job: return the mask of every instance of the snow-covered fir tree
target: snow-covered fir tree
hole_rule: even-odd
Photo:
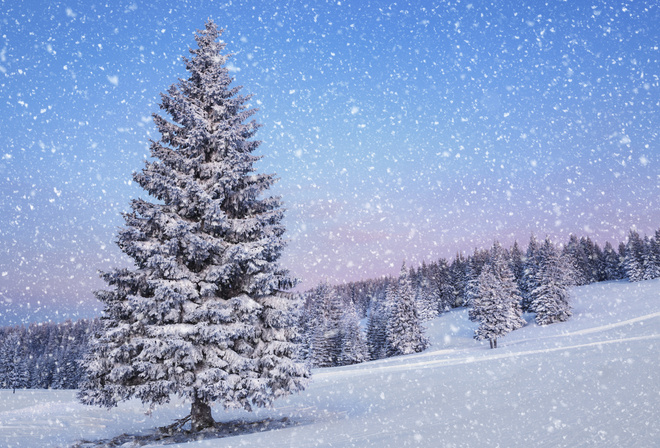
[[[478,290],[479,280],[478,282],[479,273],[477,272],[472,259],[469,259],[466,264],[465,279],[466,279],[465,284],[464,294],[463,298],[464,306],[471,308],[473,305],[475,298],[478,294]]]
[[[593,283],[599,281],[599,257],[601,250],[597,243],[593,242],[590,237],[581,237],[580,240],[581,254],[583,258],[578,263],[578,265],[586,284]]]
[[[623,263],[627,278],[632,282],[642,281],[644,278],[644,253],[645,251],[644,242],[637,231],[631,229],[628,236],[628,240],[625,247],[625,257]]]
[[[523,311],[531,311],[531,306],[532,298],[531,293],[537,286],[536,282],[537,278],[536,275],[540,267],[539,264],[539,253],[540,247],[538,241],[532,233],[523,261],[523,270],[522,277],[519,283],[519,289],[522,297],[521,306]]]
[[[389,343],[387,337],[387,323],[389,319],[391,308],[391,304],[394,302],[396,294],[396,285],[394,281],[390,281],[385,293],[372,297],[367,318],[367,347],[370,360],[376,360],[386,358],[390,352]]]
[[[0,342],[0,389],[4,389],[8,388],[9,379],[8,379],[12,366],[10,359],[12,359],[8,349],[5,345],[5,339],[3,338]]]
[[[660,249],[655,237],[649,238],[648,236],[644,238],[644,246],[642,258],[643,270],[644,270],[643,277],[644,280],[651,280],[660,277],[660,259],[658,256]]]
[[[18,332],[12,332],[0,342],[0,388],[13,389],[27,387],[27,385],[22,384],[22,379],[20,363],[21,359],[21,353],[20,336]]]
[[[626,251],[626,245],[628,245],[624,242],[620,242],[618,248],[619,263],[620,269],[620,273],[621,279],[628,279],[628,275],[627,270],[625,265]]]
[[[348,365],[360,363],[366,361],[368,354],[366,342],[359,325],[359,319],[354,304],[348,304],[344,312],[341,323],[341,351],[339,365]]]
[[[341,299],[335,289],[331,287],[328,283],[324,282],[319,285],[314,295],[314,301],[317,303],[316,308],[316,314],[311,329],[312,333],[311,337],[310,358],[312,367],[330,367],[339,365],[342,347],[341,328],[342,317],[343,313]]]
[[[396,292],[387,323],[387,338],[390,350],[389,355],[391,356],[411,354],[423,351],[428,345],[428,341],[425,337],[423,328],[416,308],[415,297],[405,264],[405,261],[402,266],[396,290]]]
[[[609,242],[606,242],[602,254],[602,267],[604,276],[604,280],[618,280],[623,278],[623,275],[619,255],[617,252]]]
[[[510,264],[516,282],[520,291],[523,280],[525,267],[524,262],[525,256],[519,246],[517,241],[515,241],[511,249],[509,254]],[[522,290],[521,293],[522,296]]]
[[[550,240],[546,239],[541,251],[541,259],[540,268],[537,273],[537,286],[532,293],[532,307],[536,313],[536,322],[540,325],[544,325],[567,321],[572,315],[570,303],[570,288],[572,284],[574,264],[561,256]]]
[[[437,288],[433,287],[431,282],[427,276],[423,274],[420,274],[420,279],[415,289],[416,304],[418,311],[420,320],[424,322],[433,319],[438,316],[438,308],[437,304],[439,300],[439,294]]]
[[[451,308],[463,306],[464,294],[467,282],[466,271],[467,260],[461,253],[457,253],[455,257],[452,261],[449,267],[449,272],[451,289],[449,293],[453,294],[453,299],[451,302]]]
[[[588,261],[588,256],[580,239],[575,235],[571,233],[568,243],[564,246],[563,253],[570,261],[574,265],[575,279],[575,285],[583,285],[591,283],[590,276],[590,267]]]
[[[525,325],[520,306],[521,298],[505,253],[500,244],[496,242],[491,250],[489,262],[484,266],[478,279],[478,292],[469,311],[469,316],[471,320],[479,322],[479,326],[475,332],[475,339],[480,340],[489,339],[491,348],[497,348],[497,339]]]
[[[434,288],[433,299],[435,300],[438,314],[444,313],[454,307],[457,300],[457,291],[453,282],[449,265],[445,259],[441,258],[437,262],[432,264],[430,268],[432,283],[432,288]]]
[[[257,110],[248,108],[249,95],[241,95],[225,65],[229,56],[222,53],[225,44],[219,40],[221,32],[211,20],[195,37],[198,46],[184,62],[189,76],[170,87],[161,97],[161,107],[169,117],[153,115],[161,139],[151,143],[151,160],[133,179],[157,201],[132,200],[130,212],[124,215],[126,226],[119,231],[117,241],[121,250],[134,260],[135,268],[117,268],[101,275],[111,288],[95,294],[104,305],[103,328],[92,343],[85,361],[88,377],[78,394],[82,403],[110,407],[134,397],[152,406],[168,402],[173,394],[191,402],[191,426],[194,431],[213,425],[210,404],[217,403],[227,408],[247,408],[270,405],[274,399],[302,390],[309,379],[309,370],[295,360],[296,303],[292,296],[284,293],[296,283],[277,262],[285,245],[282,206],[279,198],[264,195],[277,179],[272,175],[255,173],[254,164],[261,158],[253,153],[261,142],[252,139],[260,125],[250,119]]]

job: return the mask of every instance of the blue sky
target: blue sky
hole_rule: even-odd
[[[322,279],[339,282],[397,273],[404,258],[411,265],[491,245],[493,241],[527,243],[530,233],[564,242],[571,233],[588,236],[600,243],[622,241],[631,225],[648,235],[660,226],[660,12],[656,2],[580,1],[561,2],[349,1],[272,2],[246,1],[65,2],[0,0],[0,109],[2,213],[0,217],[0,324],[96,315],[100,313],[91,291],[103,287],[95,271],[130,264],[113,242],[131,198],[145,195],[130,179],[148,155],[148,140],[157,137],[150,115],[158,110],[159,94],[185,74],[180,58],[194,44],[193,33],[210,17],[224,29],[233,74],[246,93],[253,93],[262,142],[260,171],[277,173],[281,180],[274,190],[286,203],[289,246],[282,262],[309,288]]]

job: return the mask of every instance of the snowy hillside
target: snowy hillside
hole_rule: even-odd
[[[224,421],[272,419],[280,429],[174,446],[215,447],[246,446],[272,447],[351,446],[472,446],[476,447],[493,446],[660,446],[660,283],[660,279],[638,283],[616,282],[595,284],[575,289],[574,316],[569,322],[541,328],[532,322],[501,339],[495,351],[472,339],[473,326],[463,308],[446,314],[429,324],[430,348],[421,354],[394,358],[347,367],[315,370],[312,384],[302,394],[275,403],[275,408],[250,414],[244,412],[226,413],[216,408],[214,418]],[[95,440],[123,434],[145,433],[184,415],[190,407],[172,404],[146,417],[138,402],[130,402],[110,411],[79,405],[70,391],[0,391],[0,447],[42,447],[69,446],[79,439]]]

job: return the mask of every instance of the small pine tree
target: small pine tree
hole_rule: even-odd
[[[450,292],[453,296],[451,303],[452,308],[459,307],[464,305],[463,298],[466,285],[466,279],[465,277],[467,261],[463,255],[458,252],[454,259],[449,266],[449,278]]]
[[[644,246],[642,258],[642,263],[644,272],[643,275],[643,280],[651,280],[660,277],[660,259],[658,256],[659,248],[655,238],[644,237]]]
[[[583,276],[586,284],[593,283],[599,281],[598,277],[599,269],[598,262],[600,250],[599,246],[588,237],[580,237],[580,243],[582,260],[579,263],[583,272]]]
[[[539,264],[539,254],[540,248],[536,238],[532,233],[523,262],[523,269],[521,281],[519,283],[519,289],[522,297],[521,306],[523,311],[533,311],[531,308],[532,299],[531,292],[539,285],[535,284],[537,279],[536,275],[540,267]]]
[[[315,299],[318,303],[317,309],[317,313],[312,330],[311,357],[312,367],[330,367],[339,365],[342,344],[341,337],[341,331],[342,309],[341,300],[336,290],[326,283],[322,283],[318,288],[315,294]]]
[[[484,266],[478,279],[478,293],[473,300],[473,306],[469,313],[470,319],[481,323],[475,333],[475,339],[480,340],[488,339],[492,348],[497,348],[497,338],[505,335],[525,325],[520,306],[521,298],[512,272],[501,246],[496,242],[491,250],[490,261]]]
[[[424,336],[420,318],[417,312],[414,295],[412,288],[404,262],[400,274],[394,302],[389,317],[387,325],[387,338],[390,348],[389,356],[404,355],[423,351],[428,345],[428,341]]]
[[[358,316],[354,306],[349,304],[342,318],[341,327],[341,344],[340,365],[350,365],[364,362],[368,357],[366,342],[361,330],[360,329]]]
[[[367,347],[370,360],[377,360],[387,357],[390,350],[388,345],[387,334],[387,323],[389,319],[391,304],[395,301],[394,297],[396,294],[396,287],[395,283],[391,281],[386,290],[385,294],[373,295],[370,305],[367,318]]]
[[[512,272],[517,285],[520,291],[523,280],[525,267],[524,262],[525,256],[519,246],[517,241],[515,241],[510,251],[510,263]]]
[[[532,306],[536,313],[536,322],[540,325],[544,325],[567,321],[572,315],[570,304],[570,292],[569,288],[571,284],[573,266],[571,262],[561,257],[550,240],[546,239],[542,251],[542,258],[540,268],[537,274],[537,286],[532,293],[533,300]]]
[[[464,297],[463,295],[464,307],[472,308],[475,298],[478,294],[478,281],[479,273],[475,270],[472,259],[470,258],[466,264]]]
[[[425,275],[420,280],[418,285],[415,290],[416,304],[421,321],[427,321],[433,319],[438,316],[437,301],[438,303],[437,290],[431,287],[431,283]]]
[[[614,280],[618,280],[622,278],[621,266],[620,265],[619,255],[614,249],[612,245],[608,242],[606,242],[602,254],[602,266],[604,274],[604,281]]]
[[[636,282],[644,279],[644,254],[645,250],[644,246],[644,242],[637,231],[631,229],[628,236],[628,240],[625,247],[625,256],[623,264],[626,274],[626,275],[630,282]]]
[[[626,243],[622,242],[620,242],[618,248],[619,265],[620,271],[620,278],[623,279],[628,279],[628,275],[627,270],[625,265],[626,251]]]
[[[294,361],[296,349],[296,299],[285,292],[296,283],[277,263],[285,246],[282,205],[278,197],[262,197],[276,180],[274,176],[255,173],[254,164],[261,158],[252,154],[261,143],[252,139],[260,125],[249,119],[257,111],[246,106],[251,96],[239,95],[240,86],[229,86],[233,81],[225,64],[229,56],[222,54],[225,44],[218,40],[222,32],[210,20],[195,38],[199,48],[190,50],[192,57],[183,59],[190,76],[171,86],[161,97],[161,107],[172,120],[153,115],[161,139],[151,144],[152,161],[147,161],[144,169],[134,175],[134,180],[158,201],[132,200],[132,211],[124,215],[127,226],[119,231],[118,245],[135,263],[134,269],[116,269],[102,274],[111,290],[97,292],[97,298],[104,303],[103,328],[92,343],[85,363],[88,375],[78,395],[84,404],[112,407],[135,396],[152,407],[169,401],[174,394],[191,403],[191,424],[193,432],[214,425],[210,404],[217,403],[227,408],[245,408],[270,405],[274,399],[303,389],[309,376],[308,368]]]
[[[563,253],[574,266],[575,277],[574,281],[576,285],[584,285],[590,283],[589,278],[589,272],[590,268],[588,264],[588,256],[585,252],[584,247],[580,240],[577,236],[572,234],[569,239],[569,241],[564,248]]]
[[[441,258],[435,263],[433,265],[431,269],[432,275],[432,287],[434,290],[432,296],[436,303],[437,313],[441,314],[448,311],[455,306],[457,299],[457,292],[453,283],[451,274],[450,267],[445,259]]]

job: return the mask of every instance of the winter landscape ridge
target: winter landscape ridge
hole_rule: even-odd
[[[422,353],[342,367],[314,369],[311,385],[304,392],[275,402],[273,409],[260,409],[252,413],[214,409],[214,417],[221,422],[275,422],[278,429],[270,430],[262,423],[255,432],[241,430],[237,436],[170,445],[174,447],[307,447],[422,446],[443,447],[466,446],[527,446],[554,447],[604,446],[649,447],[660,445],[660,373],[657,365],[660,353],[660,279],[632,283],[625,281],[598,283],[574,288],[573,317],[567,322],[539,327],[528,314],[526,326],[503,337],[497,350],[490,350],[487,343],[472,339],[477,324],[469,321],[466,308],[455,309],[426,324],[431,346]],[[33,390],[1,391],[0,396],[0,446],[8,448],[23,447],[68,447],[81,440],[97,441],[121,434],[146,434],[187,414],[188,404],[174,401],[146,416],[144,406],[136,399],[109,410],[80,405],[73,391]],[[139,446],[127,441],[126,447]]]

